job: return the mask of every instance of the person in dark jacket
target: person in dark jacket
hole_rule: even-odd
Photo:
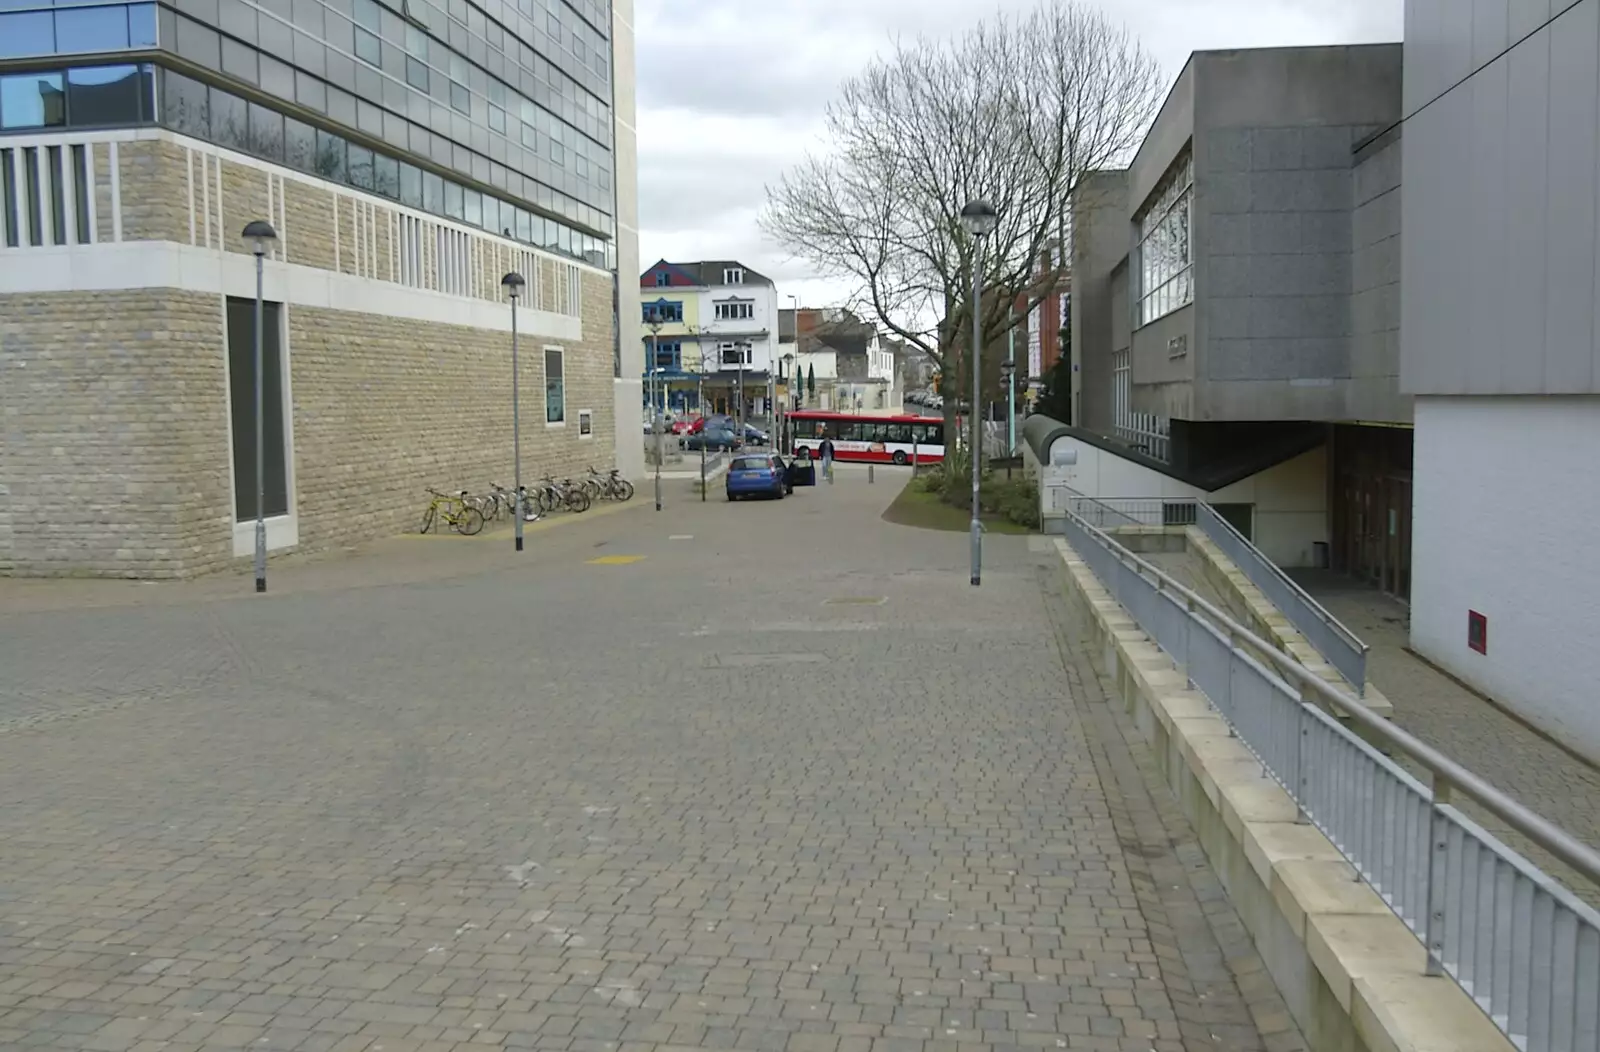
[[[819,447],[819,452],[824,474],[831,483],[832,480],[832,468],[834,457],[834,446],[830,437],[824,436]]]

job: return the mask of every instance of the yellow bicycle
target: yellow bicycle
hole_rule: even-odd
[[[485,516],[479,508],[467,503],[465,492],[457,496],[448,495],[430,489],[431,499],[424,513],[419,532],[426,535],[440,519],[464,536],[472,536],[481,532],[485,524]]]

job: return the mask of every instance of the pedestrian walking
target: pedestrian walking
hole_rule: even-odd
[[[834,446],[831,438],[824,436],[819,447],[819,452],[822,462],[824,474],[830,484],[833,484],[833,472]]]

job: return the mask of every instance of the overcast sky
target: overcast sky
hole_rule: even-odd
[[[658,260],[736,259],[776,280],[781,297],[796,293],[807,306],[840,301],[848,288],[815,278],[807,267],[761,237],[756,221],[766,186],[819,142],[823,110],[841,80],[855,72],[896,35],[954,35],[995,10],[1028,10],[1031,0],[636,0],[642,267]],[[1400,40],[1403,0],[1093,0],[1126,24],[1156,56],[1170,85],[1192,50]]]

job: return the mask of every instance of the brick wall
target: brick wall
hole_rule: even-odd
[[[221,304],[215,296],[160,290],[96,293],[91,312],[80,294],[0,295],[0,572],[30,575],[177,577],[218,568],[232,555],[228,518],[230,499]]]
[[[413,529],[427,500],[427,489],[486,491],[492,482],[510,488],[513,476],[510,336],[457,326],[429,325],[329,310],[291,308],[289,326],[296,485],[302,547],[323,548]],[[614,463],[610,347],[601,354],[592,339],[580,345],[524,336],[519,342],[523,475],[526,483],[550,472],[560,477],[580,475],[589,464],[604,471]],[[544,350],[548,346],[565,350],[566,425],[549,428],[545,421]],[[579,440],[578,410],[593,410],[594,437]]]
[[[0,295],[0,575],[178,577],[214,571],[234,563],[224,302],[217,294],[164,290]],[[481,489],[512,482],[509,333],[288,304],[294,499],[302,551],[339,545],[414,528],[428,487]],[[581,341],[562,342],[524,334],[520,344],[524,480],[612,467],[615,461],[610,278],[583,270]],[[190,219],[185,147],[164,140],[119,143],[124,239],[189,243]],[[285,241],[290,262],[333,270],[334,191],[282,178]],[[248,252],[237,232],[252,215],[267,215],[268,171],[226,159],[222,162],[222,242],[230,252]],[[565,350],[566,424],[545,426],[544,347]],[[492,291],[513,254],[486,243],[480,285]],[[214,226],[216,167],[192,164],[196,232],[204,232],[203,170],[210,169]],[[389,212],[380,205],[376,218],[377,275],[388,277]],[[103,229],[110,236],[109,164],[95,173]],[[543,264],[538,277],[550,302],[559,268]],[[592,438],[579,439],[579,409],[592,410]],[[339,220],[353,238],[352,202],[346,196]],[[339,270],[355,272],[349,247],[339,253]]]

